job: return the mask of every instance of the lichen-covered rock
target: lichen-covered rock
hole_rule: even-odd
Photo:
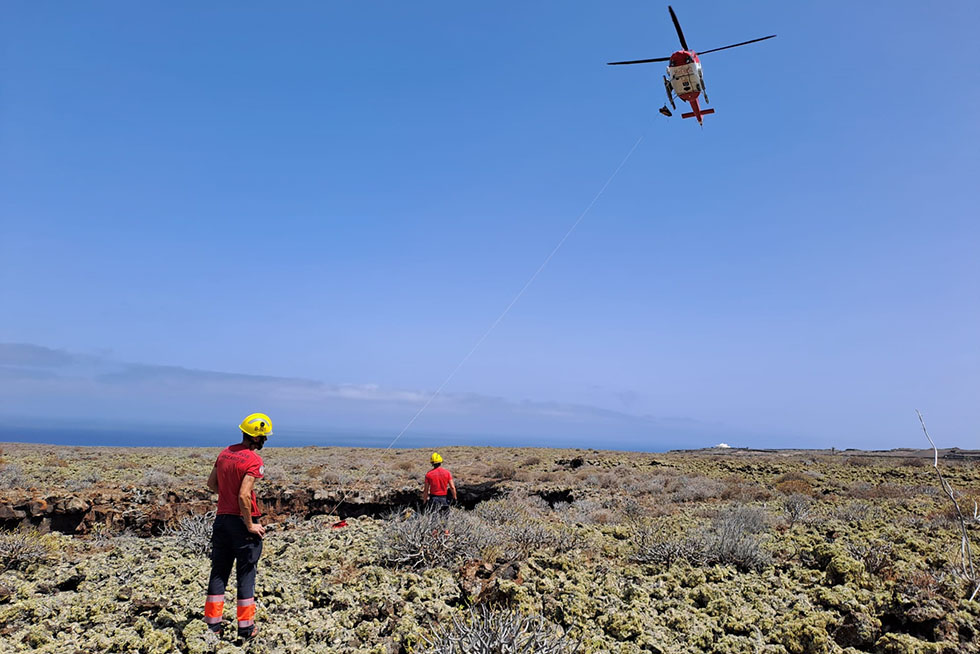
[[[856,584],[860,579],[864,569],[863,565],[850,556],[845,550],[833,543],[823,543],[814,548],[813,554],[825,573],[826,583],[830,585]]]
[[[436,567],[420,573],[383,564],[374,545],[385,519],[349,516],[344,529],[330,529],[340,516],[293,517],[268,534],[256,584],[258,639],[246,648],[252,654],[336,654],[413,652],[433,626],[460,617],[469,602],[484,601],[541,616],[581,639],[581,652],[619,654],[782,654],[904,652],[980,653],[980,602],[966,601],[963,585],[945,566],[960,540],[954,526],[940,520],[922,526],[920,516],[945,510],[941,497],[917,491],[914,502],[898,496],[854,498],[849,492],[876,493],[888,468],[849,467],[830,461],[805,464],[775,457],[759,466],[729,459],[669,455],[673,466],[636,465],[597,454],[587,455],[578,471],[591,476],[616,466],[616,474],[603,482],[629,484],[630,494],[617,494],[577,478],[574,496],[558,495],[576,503],[572,509],[524,498],[531,482],[511,480],[504,519],[516,505],[529,530],[573,535],[570,547],[554,548],[543,543],[514,560],[497,559],[493,550],[467,566]],[[234,578],[226,596],[226,633],[219,639],[207,630],[201,617],[209,564],[207,558],[187,555],[176,537],[123,537],[113,531],[98,531],[93,536],[59,538],[57,558],[28,568],[0,570],[0,586],[10,589],[6,601],[0,596],[0,654],[31,651],[46,654],[125,651],[242,654],[234,634]],[[672,490],[708,478],[710,487],[725,488],[732,475],[741,477],[731,488],[771,487],[781,475],[802,471],[818,490],[819,520],[789,529],[771,528],[765,536],[775,564],[763,572],[741,572],[732,567],[677,559],[669,567],[632,562],[639,525],[664,528],[667,533],[690,534],[747,501],[762,509],[761,501],[714,498],[672,505]],[[165,515],[176,515],[187,506],[172,502],[162,490],[139,498],[137,479],[130,477],[123,495],[108,490],[84,495],[88,518],[98,513],[126,527],[136,505],[148,515],[166,504]],[[313,507],[319,478],[306,489],[284,486],[272,491],[278,512],[287,513],[300,502]],[[859,546],[878,541],[891,543],[893,554],[885,568],[861,558]],[[980,488],[980,473],[964,467],[955,479],[958,489]],[[933,476],[904,471],[887,483],[929,484]],[[565,475],[543,452],[534,474]],[[75,493],[41,494],[58,512]],[[282,451],[272,450],[268,463],[286,466]],[[198,491],[186,490],[180,499],[190,501]],[[27,511],[29,498],[11,505]],[[108,469],[105,476],[137,474]],[[562,493],[568,486],[557,483],[550,492]],[[336,500],[342,496],[333,485],[328,494]],[[212,505],[204,492],[201,510]],[[384,498],[372,490],[363,497]],[[211,456],[197,462],[207,468]]]
[[[801,618],[788,621],[776,628],[775,640],[785,648],[789,654],[825,654],[831,651],[832,641],[829,637],[824,620],[819,615],[808,618]]]
[[[877,654],[942,654],[945,648],[942,643],[933,643],[920,640],[908,634],[900,633],[889,633],[884,635],[875,643],[873,651]]]

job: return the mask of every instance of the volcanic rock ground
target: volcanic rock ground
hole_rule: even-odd
[[[961,559],[964,528],[980,571],[980,523],[973,511],[980,494],[977,452],[941,451],[940,468],[954,490],[965,517],[962,524],[940,486],[930,451],[859,452],[712,450],[650,454],[573,450],[455,447],[442,451],[460,489],[460,502],[449,518],[452,528],[422,535],[423,555],[405,551],[405,539],[423,516],[415,512],[427,453],[415,450],[382,451],[344,448],[269,448],[263,451],[267,477],[256,485],[269,525],[257,585],[259,637],[245,646],[228,635],[210,638],[201,619],[209,561],[203,552],[214,498],[204,485],[217,448],[96,448],[3,444],[0,477],[0,652],[421,652],[427,635],[480,605],[538,616],[549,633],[565,634],[585,652],[754,652],[804,654],[820,652],[980,652],[980,601],[967,599],[979,581]]]

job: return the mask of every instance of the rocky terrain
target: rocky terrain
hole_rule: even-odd
[[[418,512],[418,492],[428,452],[334,448],[269,448],[263,451],[267,477],[256,485],[269,525],[257,583],[259,637],[247,644],[236,642],[233,628],[219,639],[207,633],[202,619],[212,498],[204,484],[217,448],[96,448],[3,444],[0,477],[0,652],[455,652],[449,642],[476,633],[490,639],[518,631],[527,652],[752,652],[804,654],[823,652],[980,652],[980,597],[969,599],[980,580],[980,524],[973,509],[980,498],[980,467],[976,452],[944,451],[939,464],[964,512],[962,523],[938,482],[931,451],[854,452],[712,450],[650,454],[573,450],[456,447],[442,451],[460,489],[460,503],[445,517]],[[963,531],[972,547],[974,570],[964,558]]]

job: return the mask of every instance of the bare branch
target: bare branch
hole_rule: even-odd
[[[972,551],[967,531],[965,519],[952,488],[943,476],[938,465],[938,449],[928,433],[921,411],[915,409],[924,433],[934,450],[934,467],[940,480],[942,489],[952,502],[955,509],[961,532],[961,564],[963,575],[973,582],[978,581],[973,562]],[[980,589],[980,584],[971,596],[971,601]]]

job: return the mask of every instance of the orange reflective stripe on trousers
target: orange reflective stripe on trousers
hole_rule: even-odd
[[[222,621],[224,605],[224,595],[208,595],[206,601],[204,614],[206,623],[211,624],[216,624]]]
[[[239,628],[248,627],[254,625],[255,611],[255,602],[254,598],[250,598],[246,599],[239,599],[237,602],[237,619]]]

